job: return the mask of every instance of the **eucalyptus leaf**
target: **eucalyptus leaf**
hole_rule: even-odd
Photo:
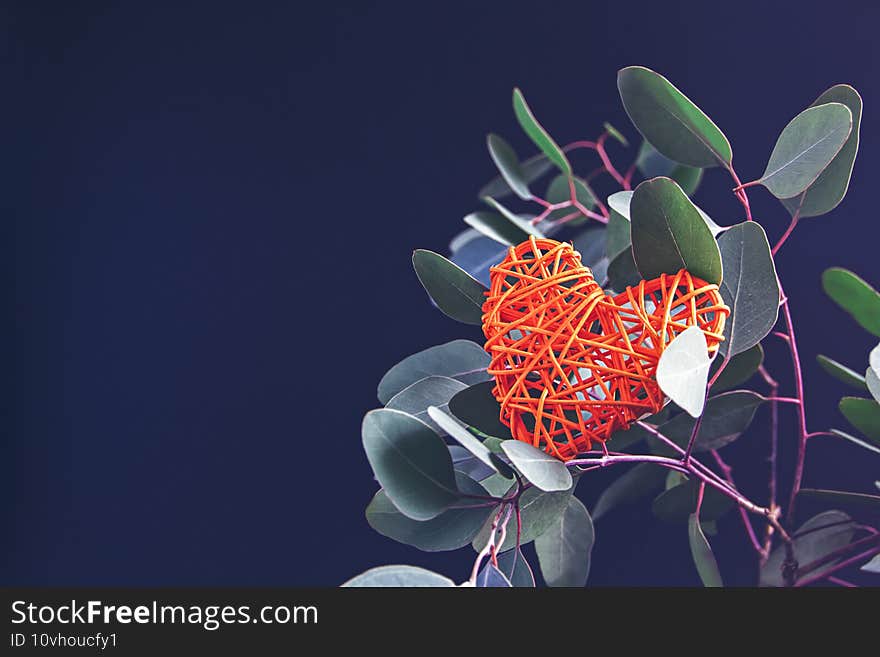
[[[861,391],[867,391],[868,389],[865,378],[861,375],[844,365],[826,356],[819,354],[816,360],[823,370],[838,380],[852,387]]]
[[[699,519],[695,514],[690,514],[688,521],[688,528],[690,548],[694,562],[701,580],[705,587],[723,587],[722,579],[714,555],[701,527]]]
[[[512,549],[498,555],[497,560],[499,569],[507,578],[513,587],[518,587],[535,588],[535,583],[534,576],[530,566],[521,551],[517,549]]]
[[[569,177],[561,174],[553,178],[547,189],[544,199],[553,204],[571,201],[570,179],[573,183],[575,188],[575,197],[582,206],[589,210],[594,208],[597,200],[594,191],[581,177]],[[574,205],[554,210],[548,216],[547,221],[557,221],[573,213],[581,212]],[[569,225],[575,222],[569,219]]]
[[[527,488],[520,498],[520,508],[522,524],[521,545],[529,543],[546,531],[564,511],[575,487],[574,484],[569,490],[549,493],[542,491],[536,487]],[[516,543],[516,521],[512,513],[504,543],[496,548],[499,553],[513,548]],[[490,534],[493,515],[487,521],[472,543],[473,548],[478,552],[487,544]]]
[[[583,587],[586,583],[590,568],[591,553],[595,538],[593,523],[585,506],[575,497],[571,497],[564,511],[548,529],[535,539],[535,547],[543,577],[549,587]]]
[[[487,137],[487,147],[492,159],[508,186],[523,200],[530,200],[532,196],[526,178],[514,149],[500,136],[490,133]]]
[[[869,562],[861,566],[860,570],[866,572],[876,574],[880,574],[880,554],[873,557]]]
[[[869,399],[853,397],[843,397],[839,403],[839,409],[850,423],[875,444],[880,445],[880,403],[873,399]]]
[[[592,518],[595,522],[614,508],[636,502],[658,492],[662,489],[666,471],[662,468],[650,463],[639,463],[616,479],[602,492],[592,510]]]
[[[377,479],[394,505],[406,516],[415,520],[427,520],[437,516],[459,499],[450,455],[443,440],[426,424],[412,416],[402,412],[388,409],[377,409],[366,414],[362,427],[363,446],[370,464]]]
[[[457,421],[441,410],[435,407],[428,407],[428,416],[461,445],[492,470],[509,478],[513,478],[513,473],[507,465],[496,455],[492,454],[484,444],[475,437],[464,427],[460,425]]]
[[[469,214],[464,218],[464,222],[476,230],[497,242],[509,246],[516,245],[523,241],[527,240],[529,235],[534,233],[525,229],[523,224],[529,224],[520,220],[514,221],[500,214],[481,211]]]
[[[753,391],[737,390],[720,394],[709,398],[703,413],[700,429],[693,447],[693,452],[699,452],[719,449],[737,439],[750,425],[757,409],[766,399]],[[680,414],[659,427],[659,432],[684,449],[690,438],[694,424],[694,419],[685,414]],[[660,453],[672,455],[671,449],[664,446]]]
[[[831,211],[843,200],[848,188],[859,145],[860,126],[862,111],[862,100],[857,91],[849,85],[839,84],[827,90],[810,106],[813,107],[832,102],[842,103],[849,108],[852,116],[852,129],[844,145],[831,162],[803,194],[790,199],[784,199],[783,203],[792,215],[798,210],[800,218],[819,216]]]
[[[564,463],[543,451],[524,442],[516,440],[508,440],[500,444],[503,450],[513,464],[526,479],[538,488],[546,492],[563,491],[568,490],[572,485],[572,477]]]
[[[455,583],[451,579],[420,567],[401,565],[391,565],[373,568],[345,582],[341,587],[455,587]]]
[[[704,169],[683,165],[667,158],[660,153],[647,141],[643,140],[636,159],[636,166],[646,179],[662,176],[670,177],[677,182],[688,196],[692,196],[696,191],[702,179]]]
[[[485,292],[489,289],[462,269],[441,255],[424,249],[418,249],[412,254],[413,265],[420,282],[441,311],[452,319],[474,325],[482,325],[482,305],[485,300]]]
[[[484,434],[506,440],[512,439],[509,427],[500,421],[501,407],[492,392],[496,383],[492,380],[473,385],[457,393],[449,402],[449,410],[456,418]]]
[[[880,345],[876,345],[869,354],[869,366],[866,372],[865,380],[868,388],[875,401],[880,401]]]
[[[487,237],[473,228],[467,228],[456,236],[450,243],[450,260],[480,282],[488,286],[490,282],[490,268],[498,263],[503,259],[508,248],[495,240]]]
[[[685,523],[695,511],[699,488],[699,482],[695,480],[689,480],[665,491],[656,497],[652,505],[652,511],[656,517],[667,522],[676,523]],[[713,487],[706,486],[700,511],[702,521],[714,521],[723,516],[734,504],[732,500]]]
[[[480,588],[497,587],[511,587],[512,585],[506,576],[494,565],[489,560],[478,574],[476,581],[476,586]]]
[[[614,139],[624,147],[628,147],[628,140],[612,125],[608,122],[604,122],[603,125],[604,130]]]
[[[760,183],[779,199],[787,199],[801,194],[812,184],[840,151],[850,134],[852,126],[852,114],[847,106],[840,103],[833,102],[806,109],[796,116],[782,131],[773,150]]]
[[[805,522],[796,532],[792,533],[794,557],[801,568],[850,543],[855,532],[856,525],[848,515],[840,511],[832,510],[821,513]],[[786,555],[784,545],[779,545],[771,553],[760,571],[760,586],[784,587],[782,568]],[[835,562],[830,562],[809,574],[810,578],[833,567]]]
[[[446,376],[468,384],[484,381],[491,377],[485,372],[491,358],[480,345],[468,340],[455,340],[450,342],[434,346],[409,356],[392,367],[383,377],[378,386],[378,398],[383,404],[387,404],[393,396],[414,383],[429,376]]]
[[[798,496],[826,501],[837,506],[866,508],[876,511],[880,511],[880,496],[853,492],[805,488],[798,491]]]
[[[438,425],[429,418],[427,411],[429,406],[436,406],[442,409],[447,407],[450,399],[457,393],[468,387],[459,381],[446,376],[429,376],[410,385],[392,397],[386,404],[386,408],[402,411],[418,418],[430,426],[441,435],[445,435]]]
[[[711,393],[715,394],[735,388],[749,380],[758,370],[763,361],[764,353],[760,343],[730,358],[722,373],[711,387]],[[709,377],[713,376],[724,360],[717,357],[713,362]]]
[[[612,434],[611,438],[613,447],[615,451],[624,451],[633,445],[650,437],[650,433],[637,423],[634,423],[627,428],[623,429],[619,429]],[[648,422],[651,418],[645,418],[644,422]]]
[[[860,326],[875,336],[880,337],[880,294],[865,281],[852,272],[841,268],[829,268],[822,274],[822,286],[828,296],[855,319]]]
[[[581,256],[582,263],[591,269],[597,281],[602,280],[598,272],[605,253],[606,228],[600,226],[589,226],[579,232],[570,239],[573,247]]]
[[[477,481],[483,481],[495,473],[494,468],[488,466],[481,461],[470,452],[460,445],[456,444],[447,446],[451,456],[453,464],[453,468],[458,472],[464,473]]]
[[[543,153],[539,153],[519,163],[522,176],[522,180],[528,185],[530,185],[554,168],[554,164]],[[481,198],[488,196],[498,199],[514,193],[502,175],[498,175],[483,187],[478,193],[478,197]]]
[[[633,66],[622,69],[618,74],[618,88],[626,111],[636,128],[661,154],[679,163],[702,168],[724,165],[729,166],[732,160],[732,150],[727,139],[716,125],[691,101],[665,78],[653,71],[644,67]]]
[[[511,243],[515,245],[532,235],[540,238],[544,236],[543,233],[528,220],[514,213],[498,201],[491,197],[485,197],[481,200],[501,214],[506,221],[515,227],[520,229],[521,233],[525,233],[525,237],[521,238],[521,234],[516,234],[512,231],[507,231],[508,236],[518,239],[519,241]],[[500,224],[495,224],[495,231],[501,231],[502,227]],[[486,233],[490,238],[493,235]],[[475,224],[473,227],[479,229]]]
[[[632,247],[628,247],[612,259],[609,263],[607,270],[607,275],[611,288],[618,292],[623,292],[627,287],[639,285],[638,284],[642,278],[637,268],[633,255]]]
[[[750,221],[731,226],[718,240],[723,266],[723,279],[720,288],[722,298],[731,311],[724,328],[725,341],[720,344],[721,352],[732,356],[744,352],[760,342],[772,329],[777,320],[780,296],[777,275],[766,234],[758,222]]]
[[[876,444],[871,444],[838,429],[831,429],[830,432],[836,436],[844,439],[864,449],[880,454],[880,441]]]
[[[664,394],[694,418],[698,417],[702,412],[706,398],[706,389],[711,362],[709,357],[705,334],[698,326],[691,326],[675,337],[661,354],[656,371],[656,380]]]
[[[631,216],[630,208],[634,191],[621,191],[613,194],[607,199],[611,214],[608,225],[609,239],[612,239],[611,235],[612,229],[614,234],[613,242],[614,252],[618,253],[631,244],[631,230],[630,226]],[[693,204],[714,237],[728,229],[718,224],[704,211],[697,205]],[[618,224],[612,228],[612,219]],[[625,220],[625,229],[621,220]],[[609,248],[609,257],[611,252]]]
[[[428,552],[454,550],[468,545],[481,528],[493,509],[478,500],[462,499],[454,508],[450,508],[434,518],[424,521],[416,521],[400,513],[387,496],[384,490],[379,490],[376,494],[366,510],[366,518],[371,527],[379,533],[394,540]],[[472,495],[486,495],[485,489],[464,473],[456,472],[455,476],[458,487],[461,492]]]
[[[722,262],[719,248],[699,211],[676,183],[670,179],[660,177],[641,183],[635,190],[630,203],[632,244],[634,260],[643,278],[655,278],[663,273],[674,274],[685,268],[694,276],[711,283],[720,283],[722,279]]]
[[[516,117],[520,125],[529,137],[550,160],[566,175],[572,175],[572,169],[563,151],[535,118],[520,89],[515,88],[513,92],[513,106]]]
[[[610,261],[625,250],[631,247],[630,223],[627,217],[629,209],[629,201],[633,192],[625,191],[613,194],[607,199],[610,210],[606,236],[606,254]],[[617,209],[625,202],[626,216]],[[619,197],[627,194],[626,200]]]

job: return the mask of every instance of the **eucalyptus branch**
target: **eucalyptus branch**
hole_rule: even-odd
[[[769,508],[773,509],[777,508],[777,464],[778,442],[778,404],[775,399],[771,403],[770,451],[768,457],[769,468],[768,487]],[[761,566],[765,563],[771,550],[774,530],[773,525],[768,523],[766,528],[764,542],[762,549]],[[775,398],[778,392],[779,384],[769,373],[764,366],[760,364],[759,373],[770,388],[770,396]]]

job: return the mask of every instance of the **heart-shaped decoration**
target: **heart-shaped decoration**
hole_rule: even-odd
[[[717,351],[730,310],[723,302],[717,286],[692,276],[685,270],[640,283],[613,297],[603,291],[570,243],[532,237],[510,250],[503,261],[491,269],[490,289],[483,307],[483,330],[487,340],[484,347],[491,357],[488,372],[497,380],[493,392],[501,407],[501,422],[510,427],[512,435],[566,461],[590,450],[593,441],[605,442],[616,430],[626,428],[640,417],[660,411],[666,400],[654,377],[661,353],[672,339],[690,326],[698,326],[704,331],[710,355]]]

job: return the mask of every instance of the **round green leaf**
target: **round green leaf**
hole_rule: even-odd
[[[629,247],[622,251],[610,261],[607,270],[607,275],[611,288],[616,291],[621,292],[630,286],[636,286],[642,278],[636,266],[633,254],[633,249]]]
[[[529,185],[537,180],[554,168],[553,164],[542,152],[525,160],[520,163],[520,170],[523,182]],[[483,187],[478,194],[479,198],[490,197],[497,198],[502,198],[514,193],[503,176],[498,175]]]
[[[495,386],[495,381],[486,381],[469,387],[456,394],[449,402],[449,410],[456,418],[486,435],[501,438],[505,440],[513,439],[509,427],[500,421],[500,405],[495,398],[492,392]]]
[[[634,260],[643,278],[654,278],[663,273],[674,274],[686,268],[692,275],[711,283],[720,283],[722,279],[722,263],[718,245],[698,210],[675,182],[668,178],[656,178],[639,184],[633,195],[630,203],[632,244]]]
[[[744,352],[760,342],[772,329],[777,320],[780,296],[777,275],[766,234],[758,222],[750,221],[731,226],[718,240],[723,266],[723,281],[720,287],[722,298],[731,311],[725,326],[725,341],[721,343],[720,350],[731,356]]]
[[[516,245],[528,239],[529,235],[536,232],[530,228],[529,222],[517,218],[513,219],[506,216],[490,212],[475,212],[464,217],[464,222],[486,236],[502,244],[511,246]],[[528,225],[530,230],[525,229]]]
[[[508,588],[512,586],[511,582],[507,578],[498,568],[489,561],[478,574],[476,581],[476,586],[481,588],[494,587],[504,587]]]
[[[701,580],[705,587],[724,587],[714,555],[701,527],[700,522],[695,514],[690,514],[688,521],[688,528],[690,548],[694,562]]]
[[[606,254],[610,261],[631,246],[630,222],[628,218],[630,201],[633,191],[624,191],[615,193],[608,197],[608,205],[611,210],[607,226],[606,241]]]
[[[491,453],[488,448],[455,420],[446,413],[435,407],[429,407],[428,416],[461,445],[492,470],[508,478],[513,478],[513,472],[498,456]]]
[[[520,498],[520,508],[522,524],[521,544],[529,543],[546,531],[564,511],[575,487],[574,484],[569,490],[556,492],[545,492],[533,486],[525,491]],[[509,522],[507,534],[504,543],[496,548],[500,553],[513,548],[516,543],[516,518],[512,516]],[[493,515],[486,522],[472,543],[473,548],[478,552],[487,544],[490,534]]]
[[[519,89],[515,88],[513,92],[513,106],[516,117],[521,127],[529,137],[550,160],[566,175],[571,176],[572,170],[567,158],[562,150],[535,118],[522,93]]]
[[[491,377],[485,372],[491,358],[480,345],[468,340],[455,340],[450,342],[431,347],[411,355],[392,367],[383,377],[378,386],[378,398],[383,404],[387,404],[393,396],[417,381],[433,375],[450,377],[467,384],[483,381]]]
[[[512,549],[498,555],[497,560],[499,569],[510,582],[513,587],[535,587],[535,580],[530,566],[521,551],[517,549]]]
[[[656,497],[652,505],[652,511],[656,517],[667,522],[678,523],[685,523],[695,511],[699,487],[699,482],[695,480],[688,480],[665,491]],[[706,485],[700,514],[703,522],[716,520],[723,516],[734,504],[731,499],[712,487]]]
[[[626,246],[631,244],[629,223],[631,219],[630,206],[634,191],[623,191],[615,193],[608,197],[608,204],[612,211],[608,226],[609,232],[611,229],[611,219],[616,215],[625,220],[627,224],[625,234],[622,228],[617,228],[619,235],[615,238],[621,241],[616,245],[621,251],[624,247],[623,240],[626,239]],[[694,206],[700,214],[713,236],[715,237],[728,228],[719,225],[704,211],[694,203]]]
[[[806,522],[792,534],[794,557],[800,566],[804,566],[850,543],[856,529],[856,525],[847,514],[833,509],[817,515]],[[772,551],[768,559],[761,568],[759,584],[762,586],[783,587],[782,567],[786,556],[784,546],[780,545]],[[809,574],[810,577],[833,567],[834,562],[830,562]]]
[[[455,587],[454,581],[446,577],[419,567],[402,565],[390,565],[373,568],[349,580],[341,586],[346,587]]]
[[[838,380],[852,387],[862,391],[868,390],[864,377],[846,366],[826,356],[817,354],[817,363],[829,374]]]
[[[711,387],[711,392],[717,394],[737,387],[749,380],[757,371],[763,361],[764,353],[760,343],[730,358],[723,372]],[[709,375],[714,375],[724,359],[716,358],[713,362]]]
[[[446,435],[429,417],[427,412],[428,406],[436,406],[441,408],[446,408],[449,401],[456,393],[467,388],[465,384],[452,378],[441,376],[429,376],[412,384],[392,397],[386,405],[387,409],[398,410],[413,415],[430,426],[441,435]]]
[[[823,273],[822,280],[823,288],[828,296],[853,317],[860,326],[874,335],[880,338],[880,294],[870,285],[851,271],[840,268],[830,268]]]
[[[692,196],[696,191],[702,179],[703,169],[679,164],[667,158],[661,154],[647,141],[643,140],[637,156],[636,163],[638,169],[646,179],[662,176],[668,177],[676,181],[688,196]]]
[[[506,440],[501,445],[503,451],[523,476],[536,487],[546,492],[563,491],[569,489],[572,485],[572,477],[563,462],[541,450],[524,442],[516,440]]]
[[[500,136],[490,133],[487,137],[487,146],[492,159],[508,186],[523,200],[530,200],[532,197],[518,158],[512,147]]]
[[[694,452],[707,451],[720,448],[736,440],[750,425],[759,406],[767,400],[753,391],[739,390],[728,392],[709,398],[703,413],[700,429],[693,447]],[[685,414],[680,414],[659,427],[659,432],[683,448],[688,444],[694,425],[694,419]],[[663,447],[659,452],[671,454],[671,449]]]
[[[657,366],[656,375],[657,382],[664,394],[680,407],[693,417],[698,417],[702,412],[706,397],[706,389],[711,361],[709,357],[705,334],[698,326],[691,326],[674,338],[662,353]]]
[[[730,164],[732,160],[732,151],[728,140],[716,125],[691,101],[665,78],[653,71],[643,67],[633,66],[622,69],[618,74],[618,87],[623,104],[632,122],[645,139],[664,156],[682,164],[703,168]]]
[[[489,289],[442,255],[427,250],[419,249],[413,252],[413,265],[420,282],[441,311],[452,319],[474,325],[482,325],[482,305],[485,300],[485,293]]]
[[[594,208],[597,199],[591,187],[582,179],[578,177],[570,178],[563,173],[553,178],[547,189],[544,199],[553,204],[571,200],[571,194],[569,180],[573,180],[575,188],[575,195],[579,203],[588,209]],[[579,211],[576,207],[571,206],[551,211],[546,221],[555,221]]]
[[[783,203],[792,215],[798,210],[801,218],[818,216],[830,212],[843,200],[848,188],[859,145],[862,99],[856,90],[849,85],[839,84],[827,90],[810,107],[814,107],[833,102],[842,103],[848,107],[852,115],[852,129],[844,145],[831,162],[811,185],[803,195],[799,195],[791,199],[784,199]]]
[[[869,399],[853,397],[843,397],[839,403],[839,409],[849,422],[873,442],[880,445],[880,403],[873,399]]]
[[[399,411],[384,409],[369,411],[363,420],[362,431],[363,446],[376,478],[396,507],[405,515],[415,520],[427,520],[437,516],[458,499],[458,495],[450,453],[442,439],[427,425],[414,417]]]
[[[806,109],[798,115],[784,128],[777,141],[760,182],[777,198],[787,199],[801,194],[814,182],[839,152],[849,136],[852,126],[852,114],[847,106],[834,102]]]
[[[592,515],[593,520],[597,521],[608,512],[617,507],[636,502],[653,494],[662,489],[666,470],[650,463],[640,463],[627,471],[612,482],[601,494],[593,508]],[[615,445],[615,450],[620,448]]]
[[[514,213],[498,201],[491,197],[484,197],[480,200],[499,212],[504,219],[525,234],[524,239],[518,239],[522,235],[514,233],[509,229],[505,229],[505,235],[520,240],[513,243],[515,245],[532,235],[539,237],[544,237],[543,233],[527,219]],[[495,228],[496,232],[501,230],[496,220]],[[490,234],[484,233],[488,236],[498,240]],[[472,227],[479,229],[476,224]],[[466,216],[465,221],[469,221]]]
[[[535,547],[543,577],[549,587],[583,587],[586,583],[590,568],[591,553],[595,538],[593,523],[585,506],[576,497],[571,497],[564,511],[548,529],[535,540]]]
[[[491,507],[476,507],[483,503],[478,500],[462,499],[456,506],[461,508],[450,508],[434,518],[424,521],[416,521],[400,513],[387,496],[384,490],[380,490],[376,494],[366,510],[366,518],[371,527],[379,533],[396,541],[430,552],[454,550],[466,546],[479,531],[489,514],[493,511]],[[474,495],[485,495],[486,491],[475,481],[461,472],[456,472],[455,477],[459,490],[464,493]],[[474,508],[465,508],[470,503]]]

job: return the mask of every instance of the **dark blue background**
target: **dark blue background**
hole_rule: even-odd
[[[540,119],[561,142],[595,136],[606,118],[635,137],[618,101],[614,77],[619,67],[641,63],[664,73],[696,100],[730,137],[742,179],[759,177],[780,127],[831,84],[850,81],[866,102],[861,151],[849,197],[833,215],[804,222],[779,258],[804,353],[811,429],[843,424],[834,407],[844,389],[819,371],[812,356],[819,350],[862,368],[872,342],[820,293],[819,275],[827,265],[846,265],[876,283],[876,196],[880,10],[858,2],[742,3],[355,3],[317,8],[317,3],[24,3],[4,4],[4,138],[7,263],[14,263],[13,430],[4,441],[3,584],[335,584],[372,565],[397,562],[421,563],[463,580],[471,554],[426,555],[372,533],[362,513],[376,487],[360,446],[360,417],[375,404],[375,385],[387,367],[413,351],[457,337],[481,338],[478,329],[455,324],[428,305],[408,261],[415,246],[443,250],[493,171],[483,140],[490,129],[508,137],[523,155],[534,151],[517,128],[510,105],[511,87],[520,85]],[[592,583],[697,584],[682,527],[657,526],[646,509],[632,509],[599,523]],[[867,490],[878,474],[878,459],[853,447],[815,443],[806,482]],[[758,427],[736,446],[734,456],[745,492],[764,500],[765,410]],[[754,573],[736,516],[729,514],[715,543],[728,582],[750,583]],[[712,171],[697,199],[722,225],[742,219],[726,176]],[[763,191],[752,192],[756,215],[774,239],[785,227],[788,215]],[[769,359],[783,384],[791,386],[782,345],[771,345]],[[601,473],[582,486],[590,502],[611,473]],[[794,439],[790,411],[783,425],[783,448],[789,457]],[[611,153],[624,164],[632,157],[618,148]]]

